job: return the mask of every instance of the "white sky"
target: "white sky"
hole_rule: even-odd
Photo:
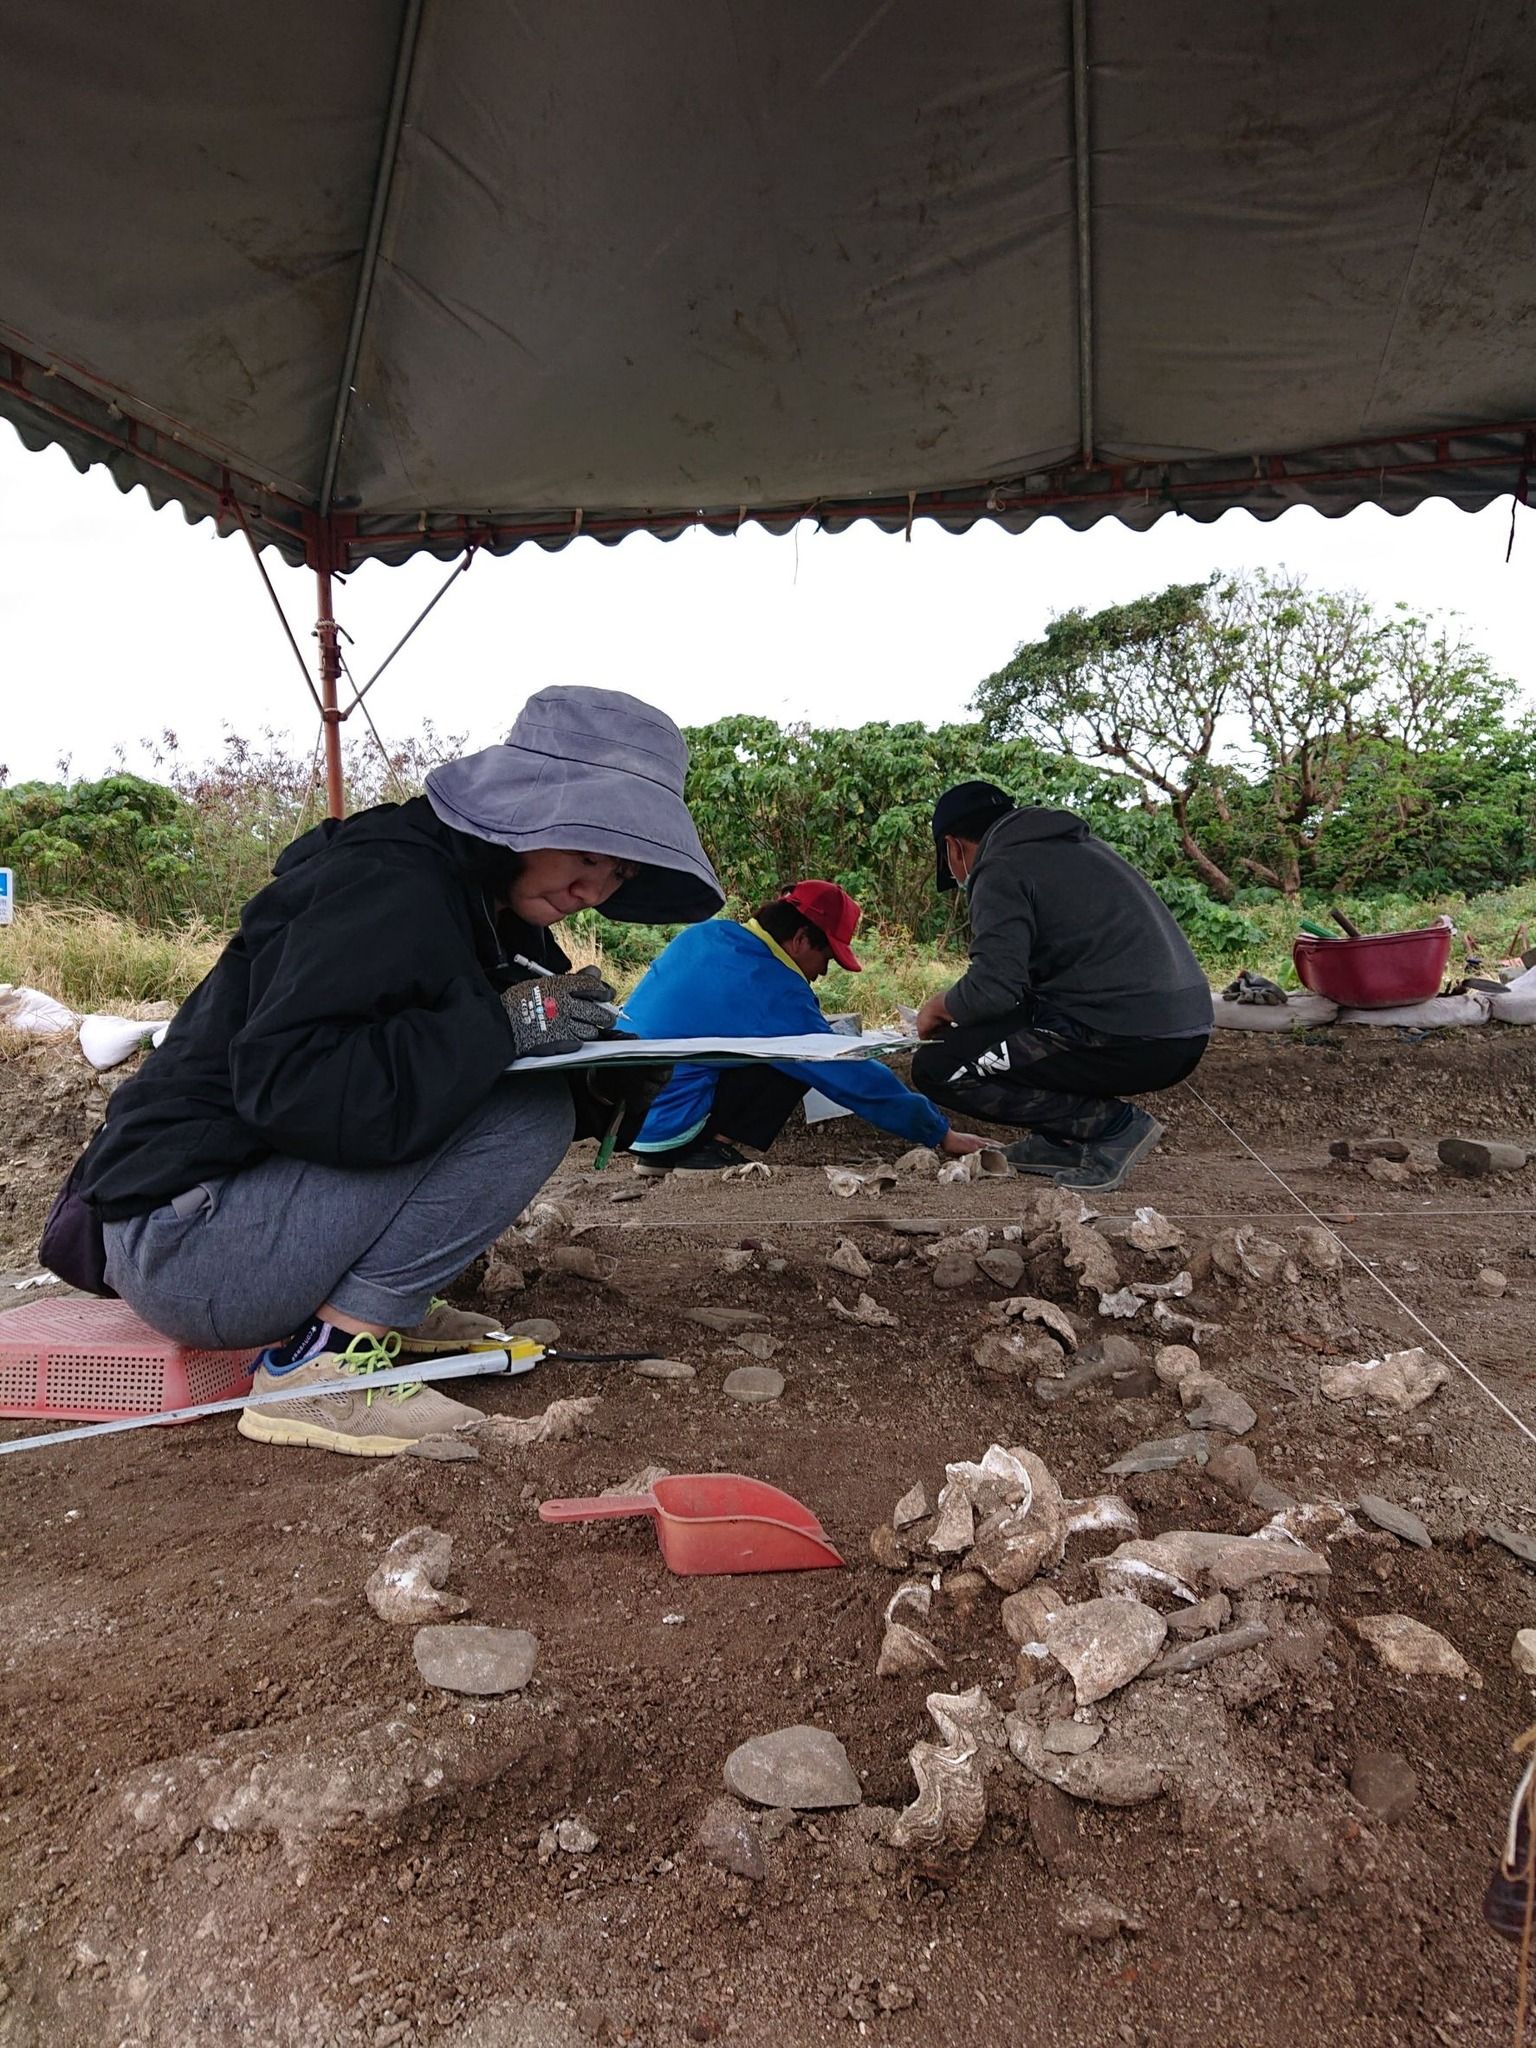
[[[1498,668],[1536,695],[1529,597],[1536,530],[1523,513],[1512,564],[1505,566],[1509,500],[1473,517],[1436,503],[1398,520],[1369,507],[1332,522],[1300,508],[1267,525],[1235,512],[1208,526],[1169,515],[1145,535],[1108,520],[1079,535],[1047,519],[1018,537],[986,525],[952,537],[919,520],[910,544],[872,529],[775,539],[754,528],[728,540],[693,533],[667,545],[638,535],[611,549],[583,539],[554,555],[528,545],[509,557],[476,561],[368,699],[386,741],[406,736],[423,716],[480,746],[500,736],[529,692],[555,681],[619,686],[660,705],[685,725],[740,711],[829,725],[912,718],[934,723],[961,718],[973,687],[1061,609],[1096,608],[1220,569],[1282,565],[1324,586],[1360,588],[1379,602],[1455,613]],[[81,477],[57,450],[33,456],[0,424],[0,757],[13,781],[55,775],[62,755],[77,775],[102,773],[120,742],[135,766],[137,741],[169,726],[194,761],[215,752],[225,720],[251,737],[267,725],[312,744],[314,711],[243,540],[216,540],[210,526],[189,527],[174,507],[155,515],[141,491],[124,497],[100,469]],[[395,570],[369,564],[338,591],[338,614],[357,642],[348,659],[361,681],[447,575],[447,565],[425,560]],[[315,583],[268,553],[264,558],[307,651]]]

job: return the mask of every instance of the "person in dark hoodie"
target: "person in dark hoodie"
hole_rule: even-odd
[[[192,1347],[262,1347],[254,1392],[355,1377],[357,1392],[246,1407],[238,1425],[246,1437],[365,1455],[393,1455],[423,1437],[478,1425],[478,1412],[420,1384],[369,1391],[369,1377],[406,1352],[466,1348],[437,1293],[510,1225],[560,1163],[574,1135],[603,1135],[628,1101],[627,1143],[667,1070],[505,1072],[517,1057],[569,1050],[613,1027],[612,992],[592,968],[573,974],[549,927],[585,906],[631,922],[693,921],[714,914],[724,898],[681,796],[688,750],[671,719],[626,694],[557,687],[531,697],[505,742],[431,771],[424,796],[321,825],[288,847],[211,972],[180,1008],[162,1045],[119,1090],[77,1173],[77,1192],[101,1219],[106,1281],[150,1326]]]
[[[971,1117],[1026,1127],[1026,1135],[1007,1149],[1015,1168],[1085,1190],[1113,1190],[1159,1140],[1163,1126],[1123,1097],[1167,1089],[1194,1072],[1214,1027],[1209,985],[1174,919],[1148,882],[1069,811],[1016,806],[1005,790],[976,780],[945,792],[932,815],[938,887],[966,889],[971,930],[970,968],[951,988],[926,1000],[916,1016],[921,1045],[913,1060],[913,1083],[938,1104]]]

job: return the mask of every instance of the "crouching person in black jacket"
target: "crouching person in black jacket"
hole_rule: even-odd
[[[118,1092],[74,1182],[101,1221],[107,1284],[157,1331],[199,1348],[263,1346],[254,1391],[356,1377],[357,1392],[245,1408],[238,1427],[248,1438],[367,1455],[397,1454],[422,1437],[478,1425],[478,1412],[420,1384],[369,1391],[368,1380],[399,1351],[465,1348],[435,1295],[511,1224],[559,1164],[574,1135],[604,1134],[628,1089],[627,1143],[666,1069],[506,1073],[516,1057],[570,1050],[612,1027],[611,993],[593,968],[574,975],[548,928],[588,905],[624,921],[692,921],[713,914],[724,899],[682,799],[687,747],[672,720],[626,694],[551,688],[531,698],[505,743],[432,771],[425,796],[324,824],[288,847],[210,974],[181,1007],[163,1044]]]
[[[913,1057],[913,1083],[939,1105],[969,1116],[1026,1128],[1006,1154],[1017,1169],[1085,1190],[1113,1190],[1162,1136],[1162,1125],[1123,1097],[1170,1088],[1195,1070],[1214,1025],[1209,985],[1173,917],[1147,881],[1070,812],[1016,806],[1006,792],[979,780],[946,791],[933,812],[938,888],[966,888],[971,929],[969,970],[949,989],[928,999],[917,1014],[918,1035],[927,1041]]]

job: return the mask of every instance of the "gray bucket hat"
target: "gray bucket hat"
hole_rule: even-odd
[[[604,854],[639,865],[641,872],[601,906],[603,916],[626,922],[696,922],[720,910],[725,898],[682,797],[689,754],[682,733],[667,715],[624,692],[556,685],[530,697],[504,742],[431,770],[425,790],[436,817],[457,830],[520,852],[543,847]]]

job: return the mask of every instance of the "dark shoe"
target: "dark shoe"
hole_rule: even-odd
[[[1057,1140],[1043,1133],[1033,1132],[1003,1149],[1006,1157],[1017,1173],[1053,1178],[1065,1171],[1081,1167],[1084,1163],[1084,1146],[1081,1142]]]
[[[646,1178],[670,1173],[695,1174],[714,1173],[745,1164],[745,1155],[720,1140],[701,1140],[674,1151],[637,1154],[635,1160],[635,1172]]]
[[[1120,1187],[1134,1166],[1157,1145],[1164,1133],[1164,1126],[1140,1108],[1132,1108],[1129,1122],[1114,1136],[1085,1143],[1081,1166],[1057,1174],[1057,1184],[1084,1192],[1108,1192]]]

